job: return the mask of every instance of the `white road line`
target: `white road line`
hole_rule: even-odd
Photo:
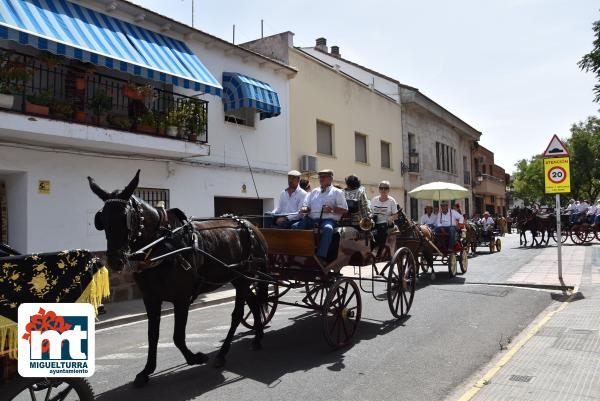
[[[135,359],[142,358],[146,357],[146,353],[118,353],[114,354],[111,354],[95,358],[97,359],[95,360],[114,360]]]

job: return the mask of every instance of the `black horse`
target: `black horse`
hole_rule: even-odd
[[[253,277],[266,271],[266,241],[258,229],[245,220],[233,219],[220,219],[188,222],[184,214],[177,209],[154,208],[132,194],[139,183],[139,169],[132,181],[121,191],[106,192],[88,176],[90,188],[105,204],[95,217],[96,229],[105,231],[107,242],[107,264],[112,269],[118,271],[131,264],[128,256],[165,235],[165,240],[150,247],[146,253],[141,253],[143,262],[135,262],[137,269],[134,273],[134,278],[142,293],[148,319],[148,358],[144,369],[136,376],[134,384],[138,386],[145,384],[156,367],[156,358],[161,312],[162,301],[173,302],[175,322],[173,341],[190,365],[207,363],[208,358],[204,353],[192,353],[186,346],[185,333],[190,304],[199,294],[213,290],[229,282],[235,287],[236,295],[230,330],[214,362],[216,367],[224,366],[226,356],[237,327],[243,318],[244,303],[249,304],[254,320],[255,336],[252,345],[254,349],[260,349],[263,330],[260,309],[266,302],[268,285],[261,281],[255,294],[252,290]],[[150,259],[187,246],[192,246],[191,250],[173,255],[154,263],[149,263]]]

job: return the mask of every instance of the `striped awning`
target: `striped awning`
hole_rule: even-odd
[[[0,39],[12,40],[60,55],[142,77],[190,89],[220,96],[222,87],[191,50],[183,42],[65,0],[0,0]]]
[[[277,93],[269,84],[238,73],[223,72],[223,100],[225,112],[245,107],[253,108],[260,112],[260,120],[277,116],[282,113]]]

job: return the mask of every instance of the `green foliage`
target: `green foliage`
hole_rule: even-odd
[[[109,115],[107,119],[110,124],[118,128],[126,130],[130,130],[132,126],[132,122],[128,116],[120,115]]]
[[[544,175],[543,160],[540,154],[528,160],[523,159],[516,164],[517,170],[514,175],[513,187],[515,196],[523,200],[527,206],[537,202],[544,204],[551,204],[553,196],[544,194]]]
[[[598,83],[594,86],[595,102],[600,102],[600,20],[593,22],[593,30],[595,34],[595,39],[593,43],[593,48],[588,54],[584,55],[580,61],[578,62],[578,66],[583,70],[587,72],[593,72],[596,76]]]
[[[73,106],[71,102],[67,101],[63,101],[53,100],[50,104],[50,110],[52,114],[57,115],[64,116],[66,117],[72,114],[73,110]]]
[[[32,72],[24,66],[17,63],[14,63],[7,59],[0,62],[0,93],[11,94],[21,93],[23,89],[23,84],[31,78]]]
[[[154,112],[148,111],[136,119],[138,125],[152,126],[153,127],[155,126],[158,116]]]
[[[89,106],[92,110],[95,116],[101,116],[112,109],[112,98],[103,90],[97,90],[92,98],[89,103]]]
[[[52,103],[53,99],[53,96],[51,92],[47,91],[43,91],[35,95],[31,95],[27,96],[27,101],[30,103],[37,105],[44,106],[48,106]]]
[[[571,156],[570,164],[571,168],[571,184],[573,197],[580,199],[587,199],[594,202],[600,195],[600,118],[596,117],[590,117],[584,122],[580,122],[572,126],[571,130],[572,136],[567,142],[567,146],[570,150]]]

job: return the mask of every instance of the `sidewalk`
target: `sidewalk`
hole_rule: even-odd
[[[525,332],[519,338],[481,378],[458,399],[462,401],[470,400],[483,401],[517,400],[522,401],[544,400],[587,401],[600,400],[600,245],[563,247],[563,276],[566,286],[573,285],[579,290],[549,310]],[[511,278],[511,282],[551,285],[557,283],[556,266],[556,248],[552,248],[533,259]]]

